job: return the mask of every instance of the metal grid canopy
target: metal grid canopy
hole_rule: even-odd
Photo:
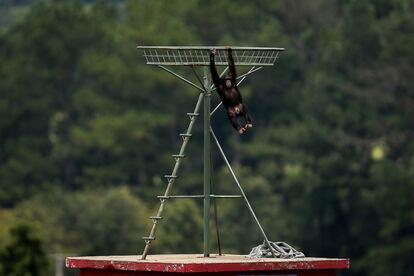
[[[227,65],[227,47],[219,46],[205,46],[201,47],[187,46],[137,46],[137,48],[143,50],[143,54],[146,60],[147,64],[156,65],[187,65],[202,66],[209,65],[209,55],[210,49],[215,48],[217,51],[215,59],[216,65]],[[258,47],[232,47],[234,60],[236,66],[273,66],[280,52],[285,48]]]

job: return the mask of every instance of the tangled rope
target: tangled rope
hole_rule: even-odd
[[[282,258],[286,259],[293,258],[301,258],[305,257],[304,253],[298,251],[291,246],[284,242],[273,242],[269,241],[270,244],[273,252],[277,259],[278,258]],[[263,242],[264,243],[260,245],[253,248],[252,249],[248,256],[248,257],[253,258],[271,258],[273,257],[272,253],[267,245]]]

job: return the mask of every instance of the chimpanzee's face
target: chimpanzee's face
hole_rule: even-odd
[[[227,88],[231,88],[232,86],[232,81],[230,79],[226,79],[225,82],[225,84]]]

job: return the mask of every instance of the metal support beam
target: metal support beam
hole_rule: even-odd
[[[201,79],[201,78],[194,67],[195,66],[190,66],[193,72],[193,73],[198,81],[199,81],[200,85],[202,86],[205,93],[209,93],[208,92],[204,86],[204,84],[202,80]]]
[[[162,199],[179,199],[198,198],[204,198],[204,194],[200,195],[180,195],[162,196],[157,196],[157,198]],[[210,197],[213,198],[242,198],[242,195],[220,195],[210,194]]]
[[[204,236],[203,234],[204,245],[203,247],[204,257],[209,257],[210,253],[210,197],[211,189],[210,185],[211,175],[211,170],[210,133],[210,120],[211,98],[211,93],[209,75],[209,69],[206,65],[204,68],[204,88],[206,91],[204,94],[204,213]]]
[[[180,75],[165,67],[161,65],[158,65],[158,67],[166,71],[171,74],[187,83],[196,88],[202,92],[204,92],[203,88],[202,88],[190,81]]]
[[[248,200],[231,166],[221,146],[212,128],[210,126],[210,132],[213,139],[216,144],[223,159],[229,171],[236,183],[247,206],[249,211],[257,225],[260,230],[261,233],[267,246],[271,249],[273,248],[270,244],[266,234],[265,233]],[[273,250],[272,251],[271,250],[272,256],[276,258],[276,256]]]

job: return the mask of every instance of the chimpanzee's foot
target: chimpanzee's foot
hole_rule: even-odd
[[[253,127],[253,124],[249,123],[248,122],[245,126],[246,129],[249,128]]]
[[[243,134],[246,130],[245,128],[240,128],[238,131],[239,134]]]

